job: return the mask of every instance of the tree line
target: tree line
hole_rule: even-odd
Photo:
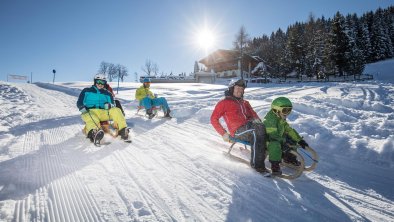
[[[115,80],[119,78],[123,83],[125,77],[129,75],[128,73],[128,69],[124,66],[119,64],[115,64],[103,61],[102,61],[98,70],[98,73],[102,73],[108,77],[108,81],[113,82],[111,81]],[[153,73],[156,77],[158,75],[159,69],[157,64],[153,62],[149,59],[147,59],[144,66],[141,67],[141,69],[147,76],[151,76]],[[137,80],[138,73],[136,72],[135,71],[136,79]]]
[[[119,78],[123,83],[125,77],[128,76],[128,71],[126,67],[122,65],[118,64],[115,65],[115,64],[103,61],[102,61],[99,68],[98,73],[101,73],[107,76],[109,82],[113,82],[111,81],[116,80]]]
[[[308,77],[317,76],[319,72],[323,72],[327,75],[359,75],[363,72],[366,63],[371,63],[389,58],[393,58],[394,52],[393,46],[394,42],[394,7],[392,5],[386,9],[379,8],[374,12],[370,11],[359,17],[355,14],[349,14],[345,16],[338,11],[333,18],[327,19],[323,16],[317,19],[311,14],[307,22],[297,22],[287,28],[286,32],[282,31],[280,28],[269,36],[265,35],[251,39],[244,39],[248,36],[242,27],[236,38],[233,46],[242,53],[258,56],[264,60],[269,69],[270,74],[275,77],[282,77],[286,78],[286,74],[292,72],[296,72],[298,77],[302,75],[307,75]],[[245,46],[241,45],[245,42]]]

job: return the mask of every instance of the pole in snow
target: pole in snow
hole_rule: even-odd
[[[53,69],[53,85],[55,80],[55,75],[56,71],[57,70]]]
[[[118,79],[118,84],[117,89],[117,93],[118,95],[119,85],[120,73],[121,73],[119,68]]]

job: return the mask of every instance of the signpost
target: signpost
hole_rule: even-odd
[[[55,75],[56,71],[54,68],[52,72],[53,72],[53,85],[55,80]]]
[[[8,83],[9,79],[24,80],[28,80],[28,77],[23,75],[13,75],[9,74],[8,76],[7,74],[7,81]]]

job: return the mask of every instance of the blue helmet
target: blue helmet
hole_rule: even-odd
[[[152,81],[150,79],[146,77],[145,79],[144,77],[143,83],[150,83]]]

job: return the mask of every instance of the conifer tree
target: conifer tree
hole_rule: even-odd
[[[194,73],[197,73],[199,70],[199,66],[197,61],[195,61],[194,68]]]
[[[393,53],[392,45],[390,37],[389,37],[387,29],[385,29],[382,9],[378,9],[374,15],[373,18],[373,24],[371,28],[371,38],[372,48],[374,48],[375,49],[372,56],[375,61],[383,60],[384,59],[390,57],[392,57]]]
[[[350,64],[349,63],[350,52],[351,50],[350,39],[347,33],[347,29],[344,17],[340,12],[337,12],[332,22],[332,27],[328,37],[329,47],[326,53],[328,53],[327,57],[332,60],[335,67],[339,73],[340,76],[343,76],[345,71],[349,68]]]
[[[304,71],[305,66],[305,43],[303,40],[303,28],[301,24],[302,23],[296,23],[293,27],[289,28],[287,43],[287,59],[290,65],[294,68],[298,75],[299,78]]]

